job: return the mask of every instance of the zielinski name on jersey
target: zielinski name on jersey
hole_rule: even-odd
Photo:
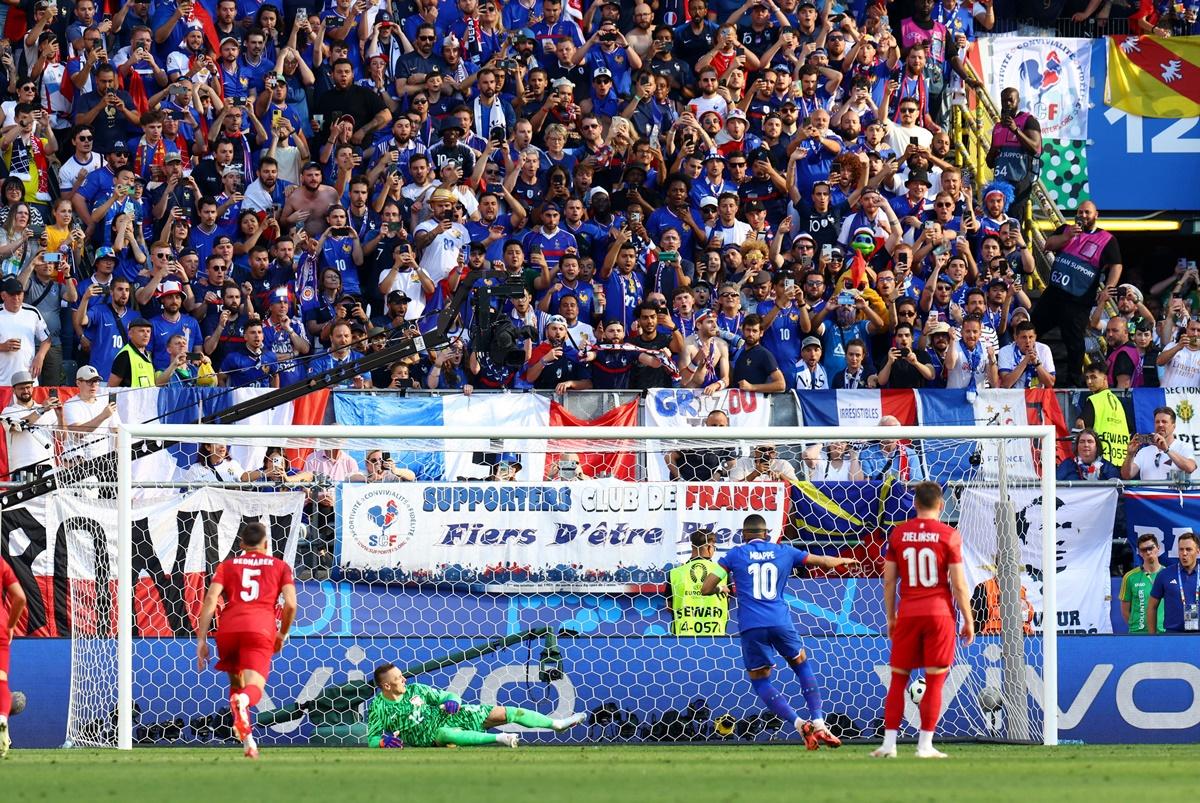
[[[900,541],[904,543],[935,543],[939,541],[940,536],[938,533],[924,532],[911,532],[902,534]]]

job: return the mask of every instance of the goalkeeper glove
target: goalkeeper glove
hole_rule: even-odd
[[[379,745],[382,748],[393,748],[402,749],[404,745],[402,739],[393,734],[384,734],[380,740]]]
[[[451,699],[444,702],[441,707],[447,714],[452,715],[456,714],[459,710],[460,706],[459,702]]]

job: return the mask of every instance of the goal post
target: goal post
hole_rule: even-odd
[[[1036,711],[1025,732],[1012,732],[1026,717],[1014,714],[999,728],[974,725],[994,717],[1001,704],[965,715],[963,738],[987,738],[990,732],[1000,739],[1058,744],[1057,647],[1056,504],[1040,504],[1040,500],[1055,500],[1056,431],[1052,426],[858,427],[665,428],[645,427],[399,427],[188,425],[123,423],[116,436],[116,560],[115,747],[130,750],[135,743],[135,629],[133,556],[135,551],[134,525],[139,503],[139,481],[135,480],[134,449],[141,441],[162,444],[207,442],[282,446],[288,449],[336,448],[359,454],[372,449],[444,455],[446,463],[458,453],[489,453],[492,463],[510,454],[631,453],[637,456],[639,481],[659,481],[650,465],[671,452],[723,448],[732,458],[749,459],[756,444],[779,444],[783,459],[803,467],[808,449],[834,443],[869,444],[892,442],[911,444],[924,461],[937,444],[960,443],[977,458],[979,454],[999,455],[999,463],[972,461],[974,475],[942,484],[955,486],[953,515],[984,515],[978,499],[967,500],[969,490],[998,488],[997,498],[982,495],[997,532],[994,570],[1001,601],[1003,630],[984,648],[990,668],[962,682],[974,699],[984,700],[985,686],[998,689],[1008,707],[1025,707],[1015,700],[1026,687]],[[353,574],[353,567],[338,567],[350,583],[357,578],[397,592],[422,582],[439,582],[442,589],[481,597],[542,593],[583,593],[591,582],[597,594],[636,597],[651,594],[644,589],[661,586],[662,572],[601,571],[595,580],[556,571],[539,574],[539,583],[521,587],[502,569],[498,574],[429,578],[400,565],[385,571]],[[882,694],[862,690],[863,677],[880,670],[879,630],[834,627],[825,633],[811,631],[803,637],[818,636],[814,648],[828,699],[837,710],[852,709],[867,722],[882,714]],[[1003,554],[998,545],[1005,544],[1002,517],[1011,515],[1010,490],[1018,486],[1038,499],[1041,534],[1041,625],[1035,632],[1019,624],[1024,594],[1012,588],[1021,568],[1019,555]],[[743,707],[760,707],[747,692],[734,638],[718,650],[727,666],[703,671],[705,686],[672,681],[666,684],[667,696],[706,695],[731,689]],[[632,661],[641,639],[656,643],[680,672],[688,665],[699,637],[674,649],[665,643],[676,637],[648,630],[646,636],[595,635],[617,657],[601,659],[588,668],[588,678],[603,678],[621,660]],[[553,631],[515,629],[504,633],[477,633],[476,644],[495,642],[495,649],[508,649],[534,631],[546,639],[543,654],[558,655],[563,639],[575,636],[565,627],[556,646]],[[1006,448],[1015,443],[1032,454],[1047,456],[1040,472],[1015,478],[1006,473]],[[812,583],[828,596],[820,604],[832,610],[838,603],[836,585],[851,580],[835,578]],[[1030,678],[1023,657],[1029,640],[1037,641],[1034,651],[1041,678]],[[480,656],[494,647],[462,649],[461,639],[444,639],[457,651],[452,654]],[[429,666],[445,666],[426,644],[413,650]],[[378,628],[363,628],[350,634],[366,643],[379,638]],[[350,673],[345,695],[362,694],[360,674]],[[621,483],[615,477],[581,481],[595,490]],[[475,487],[459,477],[445,476],[440,486]],[[629,683],[630,671],[615,672],[613,683]],[[746,511],[730,510],[727,520],[740,522]],[[521,479],[546,485],[549,474]],[[999,684],[989,680],[995,672],[1004,672]],[[404,632],[404,637],[426,637],[421,632]],[[708,651],[698,660],[709,661],[716,652]],[[885,482],[904,481],[893,472]],[[601,689],[591,696],[605,698],[608,691]],[[208,684],[224,682],[214,674]],[[804,609],[796,600],[792,610]],[[842,666],[856,662],[871,666]],[[600,603],[601,614],[611,610]],[[781,491],[787,499],[792,487]],[[420,508],[414,514],[420,526]],[[419,477],[427,485],[439,484]]]

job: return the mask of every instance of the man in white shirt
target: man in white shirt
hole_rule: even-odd
[[[1134,435],[1130,440],[1126,458],[1121,470],[1123,479],[1130,480],[1136,479],[1152,481],[1174,479],[1187,479],[1198,468],[1192,449],[1187,443],[1175,437],[1176,413],[1172,408],[1164,406],[1154,410],[1154,433]]]
[[[729,481],[743,481],[776,482],[781,481],[796,482],[797,478],[794,469],[788,461],[778,458],[775,446],[765,445],[754,446],[752,457],[737,458],[729,473]]]
[[[1184,387],[1195,387],[1200,385],[1200,320],[1192,318],[1188,321],[1184,334],[1173,344],[1162,351],[1157,360],[1159,366],[1164,368],[1161,383],[1163,388]]]
[[[51,346],[51,341],[46,323],[41,314],[35,307],[24,304],[25,293],[21,281],[15,276],[9,276],[0,285],[0,296],[4,304],[0,308],[0,385],[11,385],[13,375],[18,372],[27,372],[35,378],[40,374],[45,357]]]
[[[116,404],[97,396],[101,378],[94,366],[84,364],[76,372],[78,395],[67,402],[63,407],[63,416],[68,436],[62,459],[64,467],[112,452],[115,445],[112,439],[120,423]]]
[[[58,395],[52,395],[46,405],[39,405],[33,401],[34,380],[30,372],[20,371],[12,375],[13,400],[0,414],[7,432],[8,460],[10,473],[15,477],[29,471],[29,478],[53,469],[54,445],[52,426],[63,427],[63,412]]]
[[[917,100],[913,98],[905,98],[899,101],[899,123],[885,119],[885,140],[894,153],[899,154],[905,153],[909,145],[913,144],[925,150],[929,149],[932,143],[933,135],[931,131],[921,125],[920,107]]]
[[[77,185],[81,187],[87,175],[103,167],[103,158],[94,149],[94,133],[92,127],[84,125],[77,129],[71,141],[74,150],[72,156],[63,162],[58,171],[60,193],[68,196],[76,190]]]
[[[1027,319],[1015,325],[1014,343],[1001,349],[998,360],[1001,387],[1008,388],[1055,387],[1055,368],[1052,354],[1048,346],[1037,341],[1034,324]]]
[[[457,221],[456,198],[452,190],[442,187],[433,192],[428,202],[433,216],[419,225],[414,232],[414,241],[418,249],[423,249],[420,266],[433,282],[440,282],[456,267],[471,241],[471,237],[466,227]]]

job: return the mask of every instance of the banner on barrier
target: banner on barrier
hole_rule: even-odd
[[[207,581],[216,563],[232,553],[239,526],[246,521],[262,521],[269,529],[273,552],[293,564],[301,531],[304,494],[297,492],[266,493],[203,488],[190,492],[143,501],[134,513],[132,570],[135,581],[135,630],[140,636],[185,636],[191,633]],[[6,511],[0,519],[0,556],[11,564],[28,599],[28,607],[17,634],[60,638],[72,633],[72,618],[88,617],[81,625],[91,632],[114,634],[118,528],[116,502],[61,490]],[[76,608],[71,602],[72,590],[77,598],[95,600],[95,604]]]
[[[649,389],[645,402],[645,422],[647,426],[671,428],[703,427],[706,416],[715,411],[723,412],[728,416],[730,428],[767,427],[771,422],[772,400],[770,395],[732,389],[705,396],[700,390],[668,388]],[[654,448],[647,457],[649,480],[672,480],[661,449]]]
[[[1057,562],[1058,629],[1060,634],[1112,633],[1107,597],[1110,591],[1109,571],[1112,531],[1117,499],[1117,488],[1059,488],[1057,494]],[[995,578],[997,543],[995,507],[1000,498],[998,489],[967,488],[962,495],[959,528],[963,537],[963,556],[968,583],[973,590],[973,597]],[[1008,494],[1015,509],[1016,534],[1020,542],[1023,592],[1034,611],[1033,629],[1041,631],[1043,580],[1041,508],[1044,500],[1037,488],[1011,488]]]
[[[1137,539],[1146,533],[1156,536],[1162,548],[1161,561],[1165,563],[1173,563],[1177,558],[1176,542],[1179,535],[1198,530],[1196,522],[1200,520],[1200,492],[1171,488],[1140,488],[1127,490],[1123,495],[1128,537],[1136,563],[1140,565],[1137,548]]]
[[[588,572],[587,579],[603,579],[623,571],[658,572],[690,555],[690,533],[705,527],[716,530],[719,549],[732,545],[747,513],[761,513],[774,533],[781,530],[785,505],[784,486],[778,483],[578,483],[511,483],[449,484],[434,483],[344,484],[338,490],[339,562],[348,569],[401,569],[410,576],[439,577],[450,571],[481,574],[502,566],[517,579],[542,579],[548,571]]]

